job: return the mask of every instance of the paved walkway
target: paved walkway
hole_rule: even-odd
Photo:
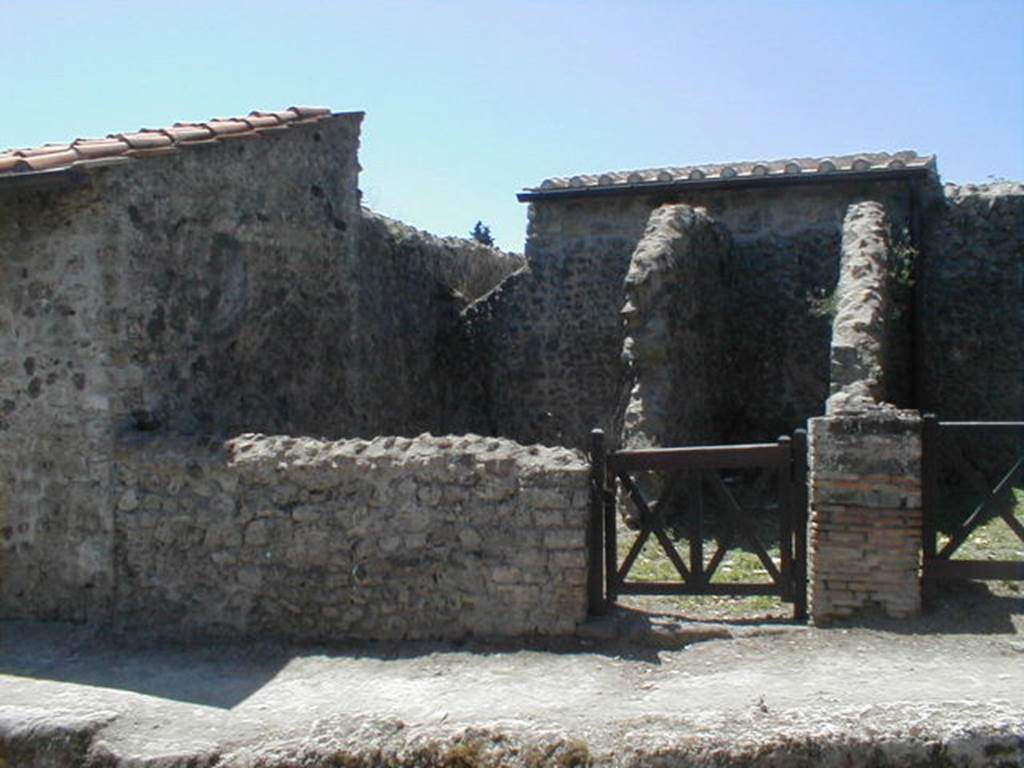
[[[374,765],[396,756],[400,763],[430,759],[448,765],[533,764],[645,764],[653,754],[674,755],[679,765],[702,764],[714,757],[722,764],[747,764],[757,755],[774,755],[777,764],[812,765],[867,760],[875,753],[924,757],[941,748],[973,765],[999,764],[991,760],[1024,760],[1024,641],[1020,633],[1021,610],[983,632],[935,631],[922,625],[826,630],[791,627],[746,630],[747,636],[698,642],[671,651],[615,640],[570,642],[528,649],[428,644],[363,646],[331,649],[294,649],[270,644],[191,647],[113,638],[83,627],[0,622],[0,758],[0,766],[74,764],[84,756],[118,765],[334,765]],[[41,762],[44,747],[54,759],[68,762]]]

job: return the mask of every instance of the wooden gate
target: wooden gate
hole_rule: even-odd
[[[703,595],[736,596],[775,595],[794,605],[794,617],[803,620],[807,614],[806,537],[807,533],[806,432],[798,429],[793,438],[781,437],[776,443],[605,451],[603,431],[595,430],[592,435],[591,457],[590,564],[589,580],[591,613],[603,614],[619,595]],[[755,530],[749,509],[745,509],[721,474],[730,471],[759,471],[758,488],[763,494],[773,480],[778,518],[779,562],[770,556]],[[728,552],[739,538],[755,553],[771,581],[758,583],[727,583],[711,581]],[[629,573],[642,549],[652,536],[670,561],[679,580],[663,581],[630,581]],[[619,488],[636,513],[639,534],[620,564],[617,534]],[[673,522],[672,529],[685,528],[689,554],[685,562],[674,544],[665,514],[666,504],[672,495],[685,495],[682,515]],[[704,550],[705,491],[710,490],[715,501],[719,535],[716,549],[706,561]],[[654,472],[664,479],[656,500],[647,498],[636,475],[642,472]]]
[[[1024,479],[1024,422],[966,422],[940,421],[932,414],[923,417],[922,467],[923,471],[923,558],[922,577],[925,582],[952,579],[975,579],[1024,580],[1024,560],[952,559],[954,555],[978,527],[999,516],[1024,545],[1024,524],[1014,515],[1013,484]],[[1007,437],[1019,439],[1015,459],[993,487],[964,454],[961,443],[972,437],[977,438]],[[939,547],[938,523],[943,504],[943,493],[940,480],[942,472],[954,472],[974,490],[971,510],[964,520],[958,523],[943,546]]]

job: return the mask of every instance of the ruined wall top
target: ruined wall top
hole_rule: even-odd
[[[946,198],[954,204],[965,198],[972,197],[977,197],[989,199],[1024,195],[1024,183],[1016,181],[1002,180],[989,183],[977,184],[972,183],[962,184],[947,183],[943,185],[943,191]]]

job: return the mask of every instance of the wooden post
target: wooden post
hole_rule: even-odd
[[[616,507],[617,501],[616,494],[617,480],[613,472],[609,471],[608,464],[606,459],[604,507],[605,565],[606,573],[605,583],[606,595],[606,606],[610,607],[615,604],[618,593],[618,555],[617,534],[618,512]]]
[[[794,513],[793,506],[796,498],[792,492],[795,478],[795,472],[791,437],[781,436],[776,440],[781,450],[785,451],[787,461],[777,470],[778,488],[780,556],[780,569],[783,579],[784,599],[793,601],[796,589],[793,577],[793,548]]]
[[[934,602],[934,584],[929,577],[929,569],[937,554],[935,521],[938,510],[939,488],[939,456],[940,426],[938,418],[935,414],[925,414],[922,418],[921,468],[922,478],[921,498],[922,528],[922,544],[921,597],[925,607]]]
[[[593,616],[601,616],[607,612],[603,581],[604,573],[604,541],[603,530],[605,522],[604,500],[605,494],[606,460],[604,438],[604,432],[600,429],[594,429],[591,434],[591,446],[590,505],[587,532],[588,558],[588,613]]]
[[[933,414],[924,414],[922,421],[922,525],[922,547],[925,558],[934,558],[936,554],[936,545],[934,519],[935,507],[938,497],[938,456],[939,424],[937,416]]]
[[[689,533],[690,581],[694,587],[699,588],[705,583],[703,544],[703,515],[704,511],[703,496],[703,476],[701,470],[696,468],[689,471],[689,506],[690,520]],[[664,523],[664,514],[662,513],[660,522]]]
[[[791,445],[793,460],[793,484],[792,503],[793,515],[792,520],[794,537],[793,572],[794,598],[794,618],[798,620],[806,620],[808,615],[807,593],[808,589],[807,566],[808,484],[808,446],[806,429],[798,429],[794,433]]]

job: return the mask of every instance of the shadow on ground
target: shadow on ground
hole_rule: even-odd
[[[468,654],[483,657],[525,653],[599,656],[657,667],[664,663],[659,653],[706,641],[777,634],[806,634],[806,626],[789,620],[762,616],[727,621],[619,606],[603,618],[581,627],[579,638],[533,638],[496,642],[471,639],[464,642],[372,642],[304,645],[268,640],[243,642],[219,640],[183,643],[151,635],[119,633],[81,625],[14,621],[0,622],[0,674],[37,680],[67,683],[129,692],[222,709],[231,709],[261,690],[289,666],[319,659],[389,660],[426,658],[430,666],[445,666],[446,659]],[[905,636],[1008,635],[1016,639],[1024,634],[1024,597],[1016,584],[968,582],[939,585],[924,615],[913,620],[865,619],[830,626],[872,629]],[[829,642],[826,629],[815,642]]]
[[[227,709],[244,700],[271,680],[289,660],[288,654],[265,643],[246,647],[219,645],[173,645],[153,639],[116,635],[97,628],[60,623],[2,622],[0,626],[0,674],[128,691],[174,700]]]
[[[1010,588],[1003,584],[972,581],[937,582],[929,591],[924,601],[922,615],[913,619],[893,619],[881,617],[862,616],[855,621],[835,622],[832,626],[873,628],[900,634],[917,635],[1003,635],[1024,634],[1024,595],[1017,584]]]
[[[287,666],[306,657],[393,660],[468,653],[483,656],[529,651],[559,654],[593,654],[653,664],[660,664],[657,647],[618,639],[596,642],[578,638],[525,638],[521,640],[488,641],[473,639],[462,642],[396,641],[299,644],[273,640],[245,641],[212,640],[183,642],[149,634],[116,632],[102,628],[63,623],[0,621],[0,674],[35,679],[134,692],[165,699],[225,709],[231,709],[270,683]]]

